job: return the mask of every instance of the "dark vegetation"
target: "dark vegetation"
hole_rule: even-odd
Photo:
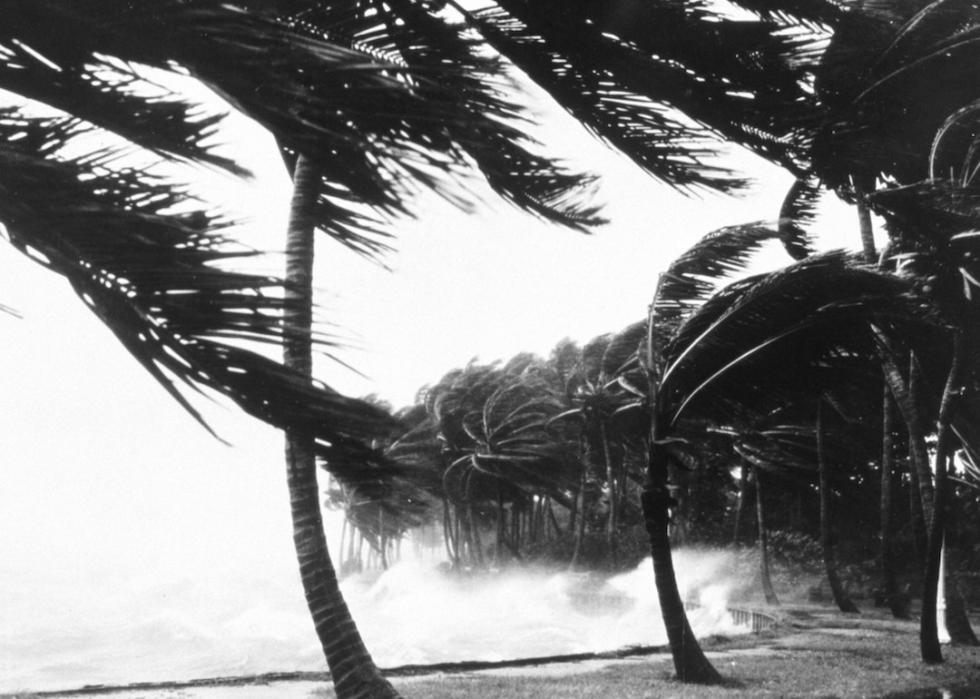
[[[839,609],[851,611],[860,585],[901,617],[911,595],[921,595],[921,655],[928,664],[942,662],[934,614],[944,541],[948,552],[947,591],[967,587],[976,572],[977,481],[980,474],[980,366],[977,362],[980,231],[980,16],[971,0],[855,2],[733,0],[730,8],[694,1],[499,0],[484,7],[417,0],[330,2],[20,0],[5,3],[0,28],[0,88],[20,98],[0,110],[0,216],[10,243],[65,278],[150,373],[195,416],[187,387],[221,395],[286,433],[296,549],[310,611],[341,697],[398,697],[374,666],[341,597],[319,522],[317,462],[342,484],[336,497],[383,565],[405,532],[426,525],[445,534],[450,559],[459,570],[551,557],[569,565],[622,566],[639,556],[630,542],[646,537],[676,672],[684,681],[720,682],[690,631],[674,575],[671,544],[750,540],[749,521],[770,538],[774,559],[818,557]],[[309,357],[313,344],[311,272],[314,228],[368,256],[383,251],[393,215],[410,213],[415,188],[426,187],[465,207],[473,200],[459,173],[476,169],[503,198],[541,218],[584,231],[602,222],[588,196],[590,179],[535,152],[524,135],[517,68],[588,129],[648,173],[679,189],[735,191],[745,183],[712,160],[720,147],[743,147],[787,170],[795,180],[773,222],[739,225],[710,234],[651,282],[652,305],[638,324],[577,348],[564,343],[548,358],[519,357],[498,366],[474,365],[450,372],[398,416],[312,381]],[[228,217],[190,195],[187,183],[160,174],[161,162],[243,172],[208,146],[222,119],[211,107],[145,77],[152,68],[200,81],[274,134],[295,189],[283,278],[229,272],[238,256]],[[822,191],[853,203],[860,254],[816,253],[808,235]],[[774,273],[727,281],[767,241],[778,239],[795,262]],[[975,642],[957,599],[946,608],[960,642]],[[883,219],[889,242],[879,251],[872,236],[871,213]],[[260,350],[267,345],[286,346],[282,363]]]

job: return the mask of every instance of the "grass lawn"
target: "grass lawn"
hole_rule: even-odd
[[[945,664],[927,667],[919,659],[917,622],[894,621],[878,610],[869,610],[859,616],[847,616],[823,609],[799,608],[778,613],[782,620],[778,631],[743,639],[708,639],[709,656],[729,682],[723,687],[686,686],[671,679],[672,667],[669,657],[661,656],[540,666],[536,667],[391,679],[407,699],[507,699],[588,698],[621,699],[667,697],[695,697],[734,699],[753,697],[885,697],[980,697],[980,648],[944,647]],[[333,693],[326,689],[315,693],[319,699],[332,699]]]
[[[980,696],[980,647],[943,647],[946,663],[927,667],[919,659],[917,621],[895,621],[883,610],[867,609],[860,615],[844,615],[825,607],[787,605],[774,613],[781,620],[775,630],[756,635],[703,639],[703,646],[728,683],[721,687],[701,687],[682,684],[671,679],[673,670],[669,655],[579,661],[502,669],[392,677],[392,681],[407,699],[645,699],[677,697],[735,699],[762,697],[889,697],[896,699],[959,699]],[[335,699],[325,677],[274,678],[269,676],[158,687],[105,688],[92,691],[51,693],[45,696],[72,697],[106,696],[121,699]],[[42,695],[6,695],[24,699]]]

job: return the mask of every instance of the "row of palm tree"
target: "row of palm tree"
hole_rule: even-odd
[[[315,456],[350,486],[383,494],[399,471],[370,443],[391,430],[387,414],[311,381],[304,357],[312,334],[304,267],[293,260],[313,255],[309,242],[289,243],[297,278],[285,280],[226,271],[238,255],[227,218],[190,197],[187,186],[153,165],[164,160],[242,174],[240,167],[206,147],[222,123],[212,109],[151,78],[158,70],[196,79],[274,134],[296,187],[291,232],[307,237],[313,223],[334,239],[370,255],[384,248],[389,216],[410,209],[412,188],[429,187],[462,206],[473,200],[460,173],[475,166],[499,194],[532,213],[577,229],[599,222],[583,191],[590,178],[569,172],[529,147],[507,69],[516,67],[598,136],[674,187],[734,189],[742,182],[711,159],[717,144],[736,143],[788,169],[798,180],[787,196],[776,231],[796,258],[808,257],[807,225],[821,185],[887,220],[892,241],[880,271],[856,266],[842,256],[806,258],[777,277],[730,288],[685,319],[665,343],[652,331],[671,310],[654,303],[645,352],[638,357],[649,384],[636,409],[649,421],[647,470],[640,498],[672,646],[697,648],[679,615],[666,532],[670,513],[669,464],[702,406],[707,422],[736,417],[745,425],[802,410],[792,372],[752,370],[788,341],[818,369],[819,400],[833,408],[842,378],[866,378],[858,350],[873,348],[914,450],[929,591],[935,586],[947,504],[947,463],[954,450],[973,456],[970,323],[977,272],[973,269],[977,19],[970,1],[860,3],[735,1],[729,7],[689,0],[554,3],[501,0],[484,6],[402,0],[338,2],[181,0],[119,4],[102,0],[7,2],[0,34],[0,88],[31,102],[5,108],[0,121],[0,215],[12,243],[65,278],[171,394],[193,412],[186,386],[226,395],[250,413],[287,431],[298,553],[320,560],[303,568],[308,599],[340,696],[395,696],[356,641],[353,623],[331,621],[342,601],[318,535]],[[679,653],[674,659],[684,679],[716,679],[706,661]],[[936,481],[930,495],[924,438],[937,435]],[[290,344],[283,364],[241,344]],[[923,618],[923,651],[931,662],[941,657]],[[479,473],[493,458],[481,458],[458,472]],[[818,328],[827,339],[815,347],[801,341]],[[92,133],[115,137],[93,151]],[[877,252],[865,235],[865,259]]]
[[[379,500],[345,494],[355,519],[377,541],[377,522],[388,524],[387,538],[397,537],[413,526],[400,519],[399,504],[407,502],[416,525],[423,502],[441,503],[445,538],[455,565],[483,565],[479,529],[496,529],[493,563],[508,548],[520,557],[520,539],[507,534],[517,514],[556,505],[566,512],[555,520],[553,532],[571,534],[573,564],[589,519],[609,534],[611,554],[625,527],[643,520],[635,504],[646,469],[656,466],[666,503],[640,503],[667,513],[653,545],[668,549],[667,523],[683,523],[698,504],[690,495],[689,474],[711,468],[729,474],[738,466],[753,473],[761,538],[765,532],[762,490],[763,472],[818,496],[820,540],[831,590],[842,611],[856,611],[837,575],[830,500],[872,488],[887,495],[894,489],[895,448],[912,443],[880,420],[875,407],[888,384],[880,371],[880,340],[886,335],[923,350],[944,345],[952,332],[935,301],[915,291],[917,279],[903,270],[882,270],[846,253],[823,253],[771,273],[751,276],[718,288],[717,277],[748,265],[752,251],[781,236],[777,227],[754,224],[715,231],[672,264],[662,276],[648,321],[587,342],[581,350],[563,340],[546,360],[522,354],[502,365],[469,364],[422,390],[418,404],[400,413],[406,432],[393,434],[384,450],[394,464],[407,463],[399,478],[412,486],[398,491],[399,497]],[[899,479],[919,503],[932,475],[919,473],[912,457],[901,462],[909,471]],[[920,386],[917,413],[939,410],[945,393],[941,382]],[[881,582],[895,610],[901,613],[893,576]],[[884,569],[894,572],[894,547],[882,545]],[[882,511],[882,541],[887,543],[892,511]],[[929,373],[941,376],[947,356],[939,355]],[[876,450],[883,440],[891,445],[884,455]],[[632,506],[630,518],[617,519]]]

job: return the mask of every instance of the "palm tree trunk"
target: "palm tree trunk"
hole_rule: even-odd
[[[652,422],[647,481],[641,495],[641,501],[645,524],[650,539],[651,553],[660,608],[678,679],[685,682],[708,684],[718,684],[722,682],[722,677],[706,658],[691,629],[679,591],[673,565],[668,530],[670,519],[669,510],[672,503],[668,488],[667,454],[664,445],[660,443],[655,417]]]
[[[338,699],[383,699],[400,697],[381,675],[364,644],[343,598],[327,548],[321,513],[313,437],[305,429],[288,429],[285,450],[295,547],[307,603],[332,677]],[[301,155],[294,170],[294,189],[286,246],[286,271],[283,354],[285,366],[312,377],[312,311],[313,209],[320,186],[318,173],[312,164]]]
[[[740,532],[744,509],[744,505],[747,493],[747,475],[748,469],[744,461],[740,466],[740,471],[738,501],[736,507],[734,518],[732,543],[736,546],[740,543]]]
[[[378,532],[379,552],[382,570],[387,570],[389,566],[387,551],[387,538],[385,533],[384,512],[383,508],[379,506],[378,511],[379,534]]]
[[[496,529],[496,540],[494,554],[494,566],[499,567],[503,560],[502,551],[504,535],[504,522],[505,512],[502,487],[498,480],[497,492]]]
[[[770,570],[770,562],[767,543],[767,533],[764,514],[763,497],[762,476],[759,468],[755,466],[754,470],[756,489],[756,506],[758,529],[758,543],[760,551],[760,567],[762,586],[767,604],[774,605],[779,605],[779,601],[772,584]]]
[[[915,466],[924,521],[928,535],[928,530],[934,517],[934,502],[935,498],[933,482],[925,436],[925,430],[917,410],[921,381],[919,365],[914,352],[910,352],[910,358],[908,392],[908,400],[910,407],[910,414],[908,418],[910,443],[912,447],[913,465]]]
[[[444,541],[449,559],[453,569],[458,569],[458,555],[453,534],[452,519],[450,512],[450,503],[444,495],[442,499],[443,505],[443,525]]]
[[[968,646],[979,646],[980,642],[972,628],[967,611],[967,606],[961,590],[957,574],[949,570],[955,570],[959,567],[955,549],[949,546],[950,535],[956,527],[959,513],[956,509],[958,502],[957,498],[950,497],[945,513],[946,529],[947,533],[944,570],[945,582],[946,612],[945,617],[946,627],[953,645]]]
[[[972,629],[967,611],[966,602],[959,587],[956,575],[947,575],[945,589],[946,605],[945,622],[952,644],[962,646],[979,646],[980,642]]]
[[[937,602],[939,578],[941,573],[941,559],[945,533],[945,513],[947,494],[947,466],[951,453],[951,420],[960,387],[964,353],[964,339],[961,333],[955,333],[952,358],[940,405],[937,423],[937,438],[935,462],[935,486],[932,521],[930,526],[924,579],[920,633],[920,645],[923,661],[927,663],[942,663],[943,659],[938,636]]]
[[[818,403],[816,429],[817,453],[819,476],[820,522],[820,533],[825,569],[833,598],[841,612],[858,613],[859,611],[846,593],[837,571],[835,555],[831,533],[829,506],[830,497],[828,479],[828,470],[825,457],[823,438],[823,404],[821,399]]]
[[[474,515],[474,511],[471,501],[467,506],[467,515],[474,551],[475,566],[485,567],[485,562],[483,552],[483,546],[479,531],[479,523]]]
[[[574,570],[578,562],[581,552],[583,541],[586,521],[585,510],[585,490],[587,479],[587,461],[583,458],[581,464],[581,469],[578,492],[576,498],[575,511],[577,514],[577,519],[572,519],[575,523],[575,529],[573,551],[569,566],[569,570]]]
[[[908,381],[906,382],[893,358],[894,354],[887,336],[878,333],[886,348],[880,353],[883,375],[906,426],[909,446],[908,456],[911,488],[909,492],[910,502],[910,515],[913,532],[913,545],[916,561],[923,567],[927,538],[926,523],[931,516],[932,500],[932,487],[923,428],[916,406],[918,387],[918,371],[914,353],[910,353]]]
[[[877,255],[874,238],[870,211],[865,198],[866,193],[863,188],[858,188],[857,192],[858,196],[857,206],[860,234],[862,245],[862,250],[864,259],[868,264],[872,264],[876,261]]]
[[[891,535],[892,509],[894,453],[893,434],[895,419],[895,408],[887,383],[884,388],[883,399],[882,451],[880,481],[880,544],[879,559],[882,589],[884,600],[895,618],[907,618],[908,613],[907,605],[900,600],[896,571],[896,565]]]
[[[607,523],[607,548],[611,562],[615,565],[617,561],[617,510],[616,475],[605,422],[600,422],[600,433],[605,463],[607,484],[609,495],[609,509]]]

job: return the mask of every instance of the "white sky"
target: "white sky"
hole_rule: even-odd
[[[4,578],[18,583],[20,610],[57,603],[34,585],[47,573],[62,581],[112,582],[122,571],[278,567],[288,571],[292,557],[279,434],[225,406],[203,406],[231,448],[216,442],[163,392],[73,295],[65,282],[0,244],[0,302],[22,312],[23,320],[0,314],[0,530],[0,596]],[[790,180],[783,174],[744,157],[737,159],[760,184],[742,198],[686,198],[662,186],[598,144],[569,120],[549,118],[546,134],[556,149],[605,174],[602,191],[611,223],[590,236],[543,225],[502,203],[469,217],[429,197],[417,219],[398,226],[398,253],[387,258],[390,273],[329,243],[319,246],[318,278],[324,314],[361,347],[342,356],[371,378],[365,381],[333,363],[320,364],[320,379],[353,394],[376,392],[400,406],[410,401],[416,389],[476,355],[495,360],[526,350],[544,353],[565,335],[581,341],[642,318],[658,273],[666,263],[703,234],[719,226],[775,217]],[[221,194],[231,208],[247,212],[253,221],[250,234],[274,247],[283,228],[289,188],[270,142],[260,132],[242,127],[233,149],[262,176],[249,187],[224,180]],[[849,213],[826,226],[841,245],[857,239],[856,225]],[[19,612],[10,604],[0,606],[0,630],[13,624],[4,615]]]

